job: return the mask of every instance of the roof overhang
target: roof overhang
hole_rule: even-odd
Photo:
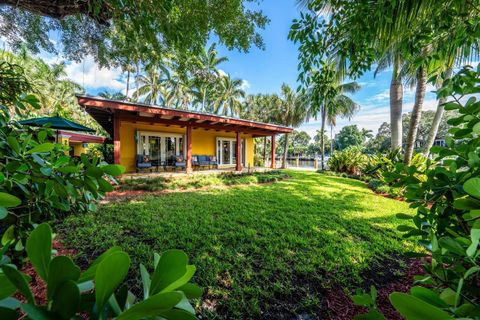
[[[58,135],[65,136],[63,137],[68,137],[70,142],[89,143],[97,143],[101,144],[105,143],[106,139],[105,137],[89,134],[64,130],[57,130]]]
[[[207,130],[213,129],[219,131],[236,131],[253,135],[254,136],[266,136],[284,133],[289,133],[294,130],[288,127],[253,121],[198,112],[181,110],[130,102],[111,100],[101,98],[84,96],[77,95],[78,103],[113,137],[113,116],[117,117],[121,121],[144,122],[158,124],[185,126],[189,125],[195,128],[203,128]]]

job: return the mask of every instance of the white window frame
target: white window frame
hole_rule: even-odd
[[[236,138],[228,137],[216,137],[215,144],[216,153],[218,164],[222,166],[233,166],[237,164],[233,162],[233,156],[234,152],[233,143],[236,142]],[[222,163],[223,161],[222,153],[223,151],[221,147],[219,149],[219,140],[222,144],[223,141],[229,141],[230,143],[230,163],[226,164]],[[241,162],[244,167],[246,164],[247,143],[246,139],[242,138],[241,141],[242,146],[241,147],[241,154],[240,152]]]
[[[176,138],[176,149],[178,154],[175,156],[178,156],[180,151],[179,144],[180,142],[178,138],[183,138],[183,148],[182,153],[184,157],[186,154],[186,138],[184,134],[164,132],[146,131],[137,131],[137,149],[136,147],[137,154],[143,154],[142,150],[145,151],[145,155],[150,155],[150,151],[149,149],[150,145],[149,140],[150,137],[158,137],[162,138],[161,143],[161,158],[162,160],[166,158],[165,148],[166,146],[166,138],[170,138],[172,137]],[[142,136],[145,136],[145,143],[142,148]]]

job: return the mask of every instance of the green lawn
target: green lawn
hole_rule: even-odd
[[[395,218],[395,213],[409,211],[407,204],[376,195],[360,181],[308,172],[289,171],[290,179],[271,184],[164,194],[104,205],[95,213],[70,217],[57,227],[67,246],[82,251],[79,259],[89,259],[113,245],[120,245],[131,255],[135,263],[151,264],[153,252],[174,248],[185,250],[198,269],[194,282],[206,288],[206,294],[198,306],[199,312],[208,318],[250,319],[267,318],[281,319],[294,314],[319,314],[323,290],[341,285],[352,287],[361,284],[362,271],[375,266],[378,261],[410,249],[411,245],[400,238],[396,226],[404,221]]]

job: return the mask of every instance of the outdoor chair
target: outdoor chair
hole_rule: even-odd
[[[210,158],[210,165],[217,169],[218,169],[218,163],[216,157],[217,156],[212,156],[208,157]]]
[[[152,169],[152,163],[150,162],[146,156],[141,155],[137,155],[136,158],[136,171],[138,174],[139,170],[145,169],[149,169],[151,173]]]
[[[177,156],[175,163],[175,171],[177,171],[177,168],[180,168],[180,170],[186,170],[186,163],[182,156],[178,157]]]

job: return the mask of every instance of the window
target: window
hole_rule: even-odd
[[[217,156],[220,165],[235,165],[237,157],[237,144],[235,138],[229,138],[217,137]],[[243,165],[245,166],[245,141],[243,138],[241,141],[241,153],[240,158]]]
[[[171,160],[171,159],[184,154],[184,146],[183,142],[184,140],[183,135],[179,134],[156,132],[137,132],[137,154],[149,156],[151,162],[155,165],[159,165],[163,162]]]

